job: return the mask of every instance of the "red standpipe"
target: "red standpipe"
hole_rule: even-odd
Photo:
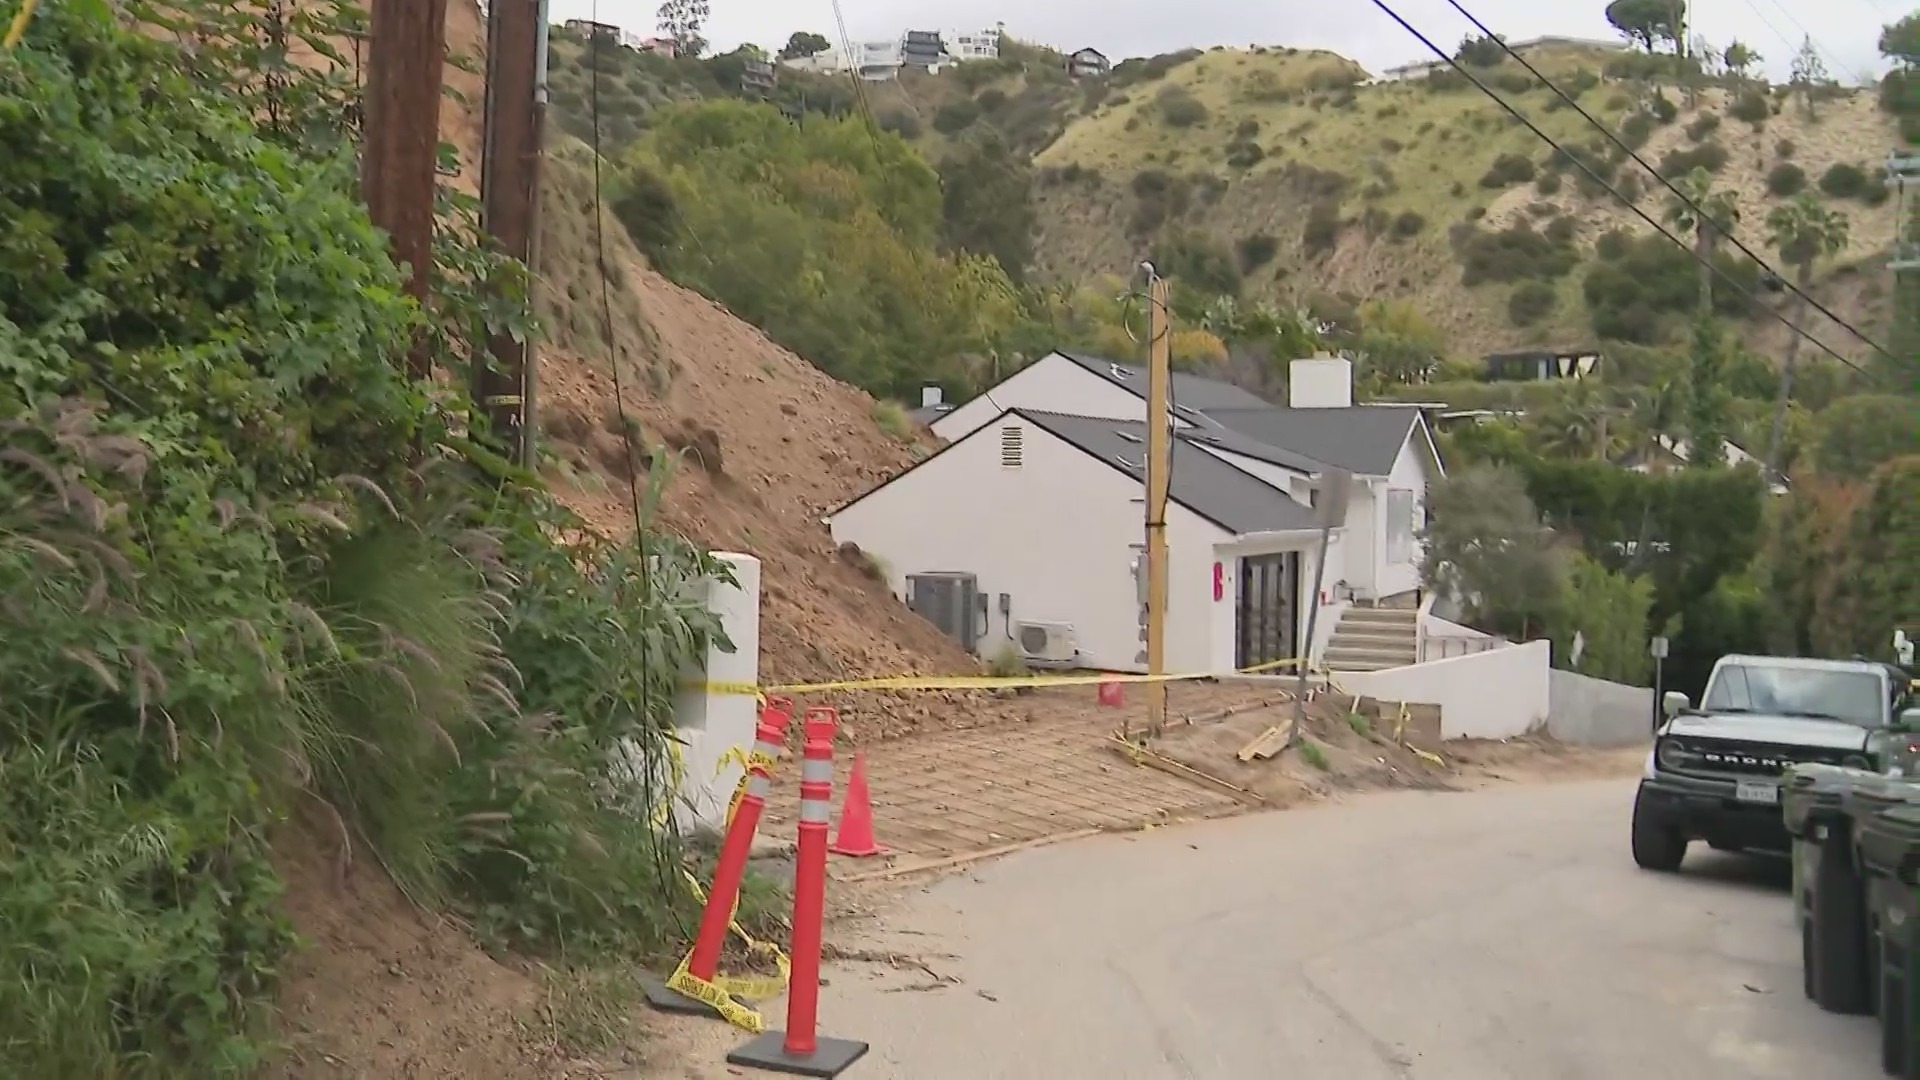
[[[787,1024],[783,1048],[788,1055],[803,1056],[815,1053],[816,1036],[830,809],[832,794],[833,739],[837,725],[837,711],[829,707],[809,707],[804,716],[800,821],[798,825]]]
[[[687,966],[688,973],[703,982],[712,983],[722,951],[733,906],[743,879],[758,821],[763,811],[771,780],[765,764],[753,763],[748,770],[748,785],[725,835],[695,941]],[[787,729],[791,721],[791,702],[776,697],[763,704],[757,728],[755,754],[775,758],[785,743]]]

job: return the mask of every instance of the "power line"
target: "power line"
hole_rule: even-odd
[[[635,425],[626,408],[620,356],[615,343],[613,306],[604,229],[600,92],[602,32],[599,28],[599,0],[592,0],[588,35],[590,136],[592,164],[592,220],[597,272],[600,280],[601,321],[615,392],[615,406],[624,453],[641,598],[638,610],[645,611],[651,597],[651,556],[647,553],[638,476],[640,461],[634,442]],[[669,895],[679,868],[668,865],[665,845],[655,842],[652,852],[661,896]],[[641,648],[636,662],[639,679],[638,693],[642,722],[649,722],[648,648]],[[648,762],[641,770],[646,793],[651,795],[658,775]],[[671,902],[665,908],[684,938],[690,931]],[[616,576],[616,588],[624,593],[624,575]],[[670,801],[676,793],[668,793],[665,798]]]
[[[1531,120],[1410,23],[1383,0],[1371,0],[1374,5],[1506,111],[1654,229],[1708,268],[1712,274],[1752,302],[1756,297],[1711,260],[1704,257],[1616,189],[1577,155],[1570,154]],[[1525,59],[1456,0],[1446,1],[1510,56],[1676,196],[1702,220],[1712,223],[1712,217],[1619,137]],[[1797,297],[1885,357],[1897,363],[1890,352],[1804,292],[1726,229],[1719,230],[1735,247]],[[1757,305],[1775,319],[1832,358],[1862,374],[1870,374],[1781,313],[1766,305]]]

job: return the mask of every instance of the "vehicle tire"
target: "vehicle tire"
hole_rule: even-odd
[[[1906,1005],[1906,990],[1903,977],[1883,966],[1879,974],[1878,1017],[1881,1028],[1881,1058],[1883,1071],[1892,1076],[1906,1077],[1912,1032],[1911,1022]]]
[[[1687,841],[1678,830],[1654,814],[1646,812],[1640,800],[1636,799],[1632,825],[1631,844],[1634,861],[1640,868],[1669,874],[1679,869],[1687,848]]]
[[[1863,886],[1847,836],[1838,833],[1825,842],[1815,880],[1812,914],[1816,1003],[1825,1011],[1847,1015],[1868,1015],[1872,1004],[1870,978],[1878,975],[1868,971],[1868,939]]]

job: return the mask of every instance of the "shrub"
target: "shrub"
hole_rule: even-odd
[[[971,100],[962,100],[949,103],[936,112],[933,125],[936,130],[947,135],[953,135],[965,130],[977,121],[980,115],[980,106]]]
[[[1169,125],[1176,128],[1189,128],[1206,122],[1210,115],[1206,106],[1181,87],[1166,87],[1156,95],[1156,104],[1163,120]]]
[[[1260,133],[1262,129],[1261,123],[1258,119],[1249,117],[1241,121],[1235,128],[1234,137],[1240,140],[1250,140],[1256,138]]]
[[[1622,141],[1636,150],[1644,146],[1650,140],[1654,127],[1654,120],[1646,112],[1636,111],[1623,122],[1620,131]]]
[[[1792,158],[1797,151],[1797,145],[1790,139],[1781,139],[1775,145],[1775,155],[1784,160]]]
[[[1708,173],[1719,173],[1731,159],[1729,153],[1719,142],[1711,140],[1689,149],[1673,149],[1661,158],[1659,165],[1660,174],[1670,179],[1687,175],[1697,168],[1705,169]]]
[[[1206,295],[1227,296],[1238,295],[1243,278],[1234,255],[1216,240],[1196,233],[1182,232],[1155,245],[1150,257],[1156,268],[1166,276]]]
[[[1279,242],[1273,235],[1264,233],[1256,233],[1241,238],[1235,245],[1239,265],[1243,274],[1248,274],[1272,261],[1278,250]]]
[[[1778,197],[1787,198],[1795,195],[1806,189],[1808,178],[1803,168],[1790,162],[1781,162],[1769,171],[1766,182],[1769,192]]]
[[[1426,218],[1417,212],[1410,210],[1406,210],[1397,215],[1394,219],[1391,231],[1396,238],[1410,238],[1416,236],[1424,230],[1427,224]]]
[[[1633,235],[1628,230],[1615,228],[1601,235],[1596,241],[1595,251],[1599,258],[1606,261],[1618,260],[1626,255],[1632,243]]]
[[[1329,199],[1314,203],[1309,212],[1303,230],[1303,246],[1310,255],[1320,255],[1332,250],[1337,244],[1344,226],[1338,201]]]
[[[1526,327],[1534,325],[1551,313],[1557,304],[1557,293],[1551,285],[1540,281],[1528,281],[1519,285],[1510,296],[1508,310],[1510,320],[1515,327]]]
[[[1503,188],[1532,180],[1536,174],[1535,162],[1524,155],[1509,153],[1500,155],[1479,181],[1481,187],[1489,189]]]
[[[1772,114],[1772,108],[1766,94],[1756,89],[1749,89],[1740,94],[1729,109],[1729,115],[1736,119],[1750,124],[1757,128],[1762,127]]]
[[[1689,139],[1697,143],[1712,135],[1719,130],[1722,122],[1720,116],[1716,114],[1708,113],[1700,116],[1688,124],[1684,129]]]
[[[922,133],[921,123],[915,115],[905,110],[890,110],[877,117],[877,123],[881,129],[897,135],[904,139],[911,140],[918,138]]]
[[[1659,339],[1667,317],[1690,318],[1698,302],[1699,267],[1691,252],[1660,236],[1647,233],[1626,243],[1626,250],[1616,258],[1600,262],[1590,269],[1582,285],[1595,332],[1602,338],[1648,344]],[[1751,294],[1757,285],[1758,269],[1751,260],[1722,253],[1716,257],[1716,266],[1734,285],[1715,282],[1714,311],[1731,318],[1751,314]]]
[[[1456,244],[1456,257],[1463,267],[1462,284],[1472,286],[1488,282],[1547,281],[1567,275],[1576,263],[1577,255],[1568,244],[1553,241],[1522,221],[1496,233],[1470,225],[1462,226]]]
[[[1677,104],[1660,92],[1655,95],[1648,105],[1648,110],[1657,121],[1662,124],[1672,123],[1677,117],[1679,112]]]
[[[1008,96],[1004,91],[997,88],[990,88],[980,93],[975,100],[980,110],[984,113],[991,114],[998,111],[1008,103]]]
[[[1573,217],[1566,215],[1560,215],[1550,222],[1545,232],[1547,239],[1557,244],[1571,244],[1577,233],[1577,223]]]
[[[1257,143],[1249,141],[1237,141],[1229,144],[1226,162],[1231,167],[1241,169],[1249,169],[1259,164],[1266,156],[1264,149]]]
[[[1867,190],[1871,182],[1866,172],[1859,167],[1849,163],[1836,163],[1822,175],[1819,184],[1822,191],[1835,198],[1860,198]]]
[[[1548,171],[1540,174],[1536,180],[1535,187],[1538,192],[1543,195],[1553,195],[1561,191],[1563,184],[1562,174],[1556,171]]]

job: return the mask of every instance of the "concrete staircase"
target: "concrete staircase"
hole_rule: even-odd
[[[1352,606],[1344,611],[1331,637],[1322,662],[1333,672],[1370,672],[1411,665],[1418,662],[1418,614],[1417,610]]]

